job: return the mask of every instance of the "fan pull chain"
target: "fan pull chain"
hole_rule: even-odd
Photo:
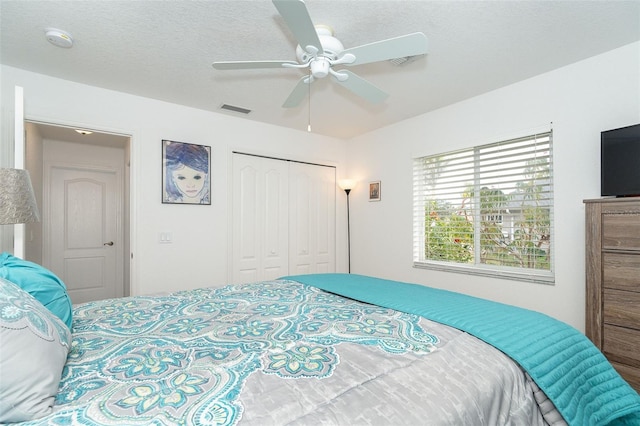
[[[311,132],[311,81],[312,74],[311,73],[311,69],[309,69],[309,76],[307,81],[308,87],[308,123],[307,132]]]

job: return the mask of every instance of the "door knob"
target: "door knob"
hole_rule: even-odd
[[[114,244],[114,242],[112,241],[108,242],[102,244],[105,246],[113,246]]]

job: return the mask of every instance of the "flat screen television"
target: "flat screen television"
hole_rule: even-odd
[[[601,195],[622,197],[627,196],[640,196],[640,124],[601,132]]]

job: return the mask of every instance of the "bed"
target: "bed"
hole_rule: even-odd
[[[132,297],[86,303],[73,307],[73,326],[66,338],[62,321],[52,320],[51,332],[60,331],[56,347],[67,347],[68,352],[59,375],[60,379],[43,412],[21,425],[237,425],[561,425],[640,424],[640,396],[618,375],[591,342],[573,328],[538,313],[429,287],[349,274],[322,274],[285,277],[278,280],[176,292],[168,295]],[[0,279],[4,287],[0,313],[35,307],[7,281]],[[7,314],[0,315],[6,329]]]

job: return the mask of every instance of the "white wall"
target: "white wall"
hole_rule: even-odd
[[[229,236],[230,176],[231,152],[235,150],[337,166],[337,177],[341,178],[345,160],[345,142],[313,134],[268,125],[226,115],[204,111],[48,77],[7,66],[1,66],[2,134],[12,134],[14,84],[24,87],[25,119],[75,126],[132,135],[132,169],[133,253],[132,294],[145,294],[213,285],[218,286],[227,283]],[[161,139],[212,146],[212,206],[186,206],[161,203]],[[339,214],[337,235],[345,235],[337,244],[337,270],[346,270],[346,226],[345,221]],[[0,166],[11,166],[13,138],[2,138]],[[173,244],[159,244],[159,232],[172,232]],[[341,211],[346,207],[340,197],[336,208]]]
[[[25,118],[110,131],[132,135],[134,238],[134,295],[224,283],[227,279],[229,236],[229,189],[230,153],[235,150],[338,165],[337,179],[344,178],[348,153],[348,176],[360,179],[360,185],[351,194],[351,272],[427,284],[543,311],[584,331],[584,210],[582,199],[599,197],[599,131],[640,122],[640,42],[377,131],[346,142],[198,110],[55,79],[5,66],[1,66],[2,123],[0,149],[0,167],[12,164],[6,160],[12,154],[10,133],[14,84],[25,87]],[[504,139],[548,126],[551,121],[554,129],[556,281],[554,286],[509,281],[412,268],[412,158]],[[160,139],[167,139],[209,145],[213,147],[212,206],[161,205],[160,200]],[[346,272],[346,227],[343,216],[345,197],[337,196],[337,270]],[[367,202],[368,181],[382,180],[381,202]],[[158,245],[158,233],[172,231],[174,244]]]
[[[584,214],[583,199],[599,197],[599,148],[601,131],[628,125],[640,123],[640,42],[607,53],[362,136],[349,143],[349,176],[360,179],[360,185],[351,194],[352,272],[420,283],[470,294],[545,312],[584,331],[585,282],[584,247]],[[501,140],[549,127],[551,121],[554,130],[555,216],[555,259],[556,283],[552,286],[412,268],[412,158]],[[381,202],[367,202],[368,181],[381,180]]]

